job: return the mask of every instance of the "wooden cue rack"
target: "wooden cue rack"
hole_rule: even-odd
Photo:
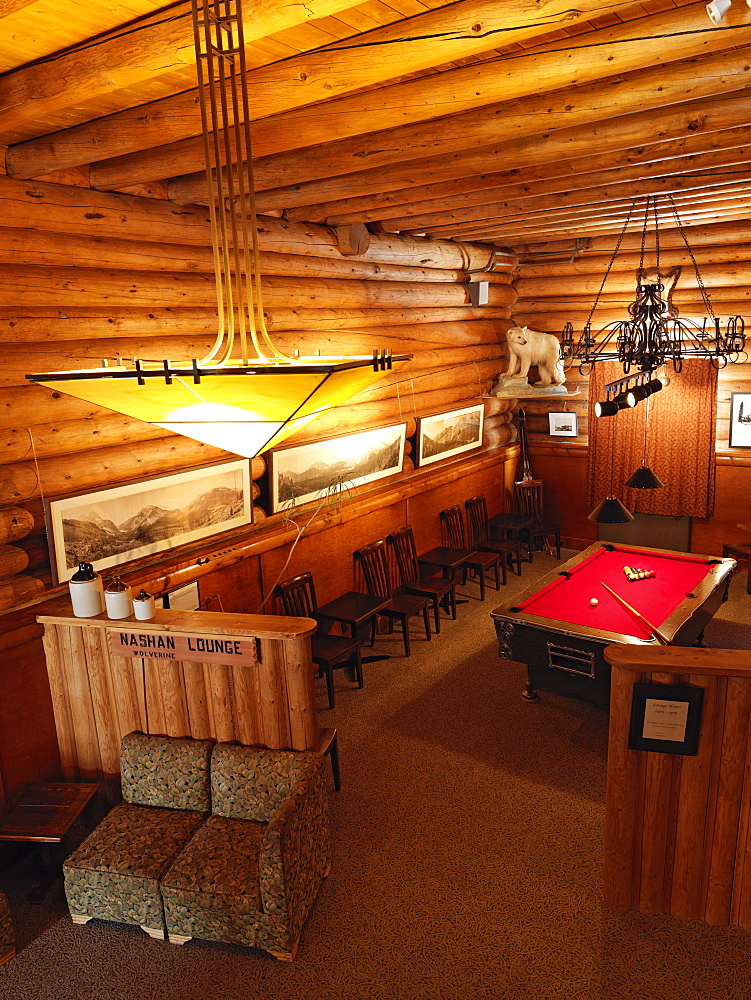
[[[604,855],[604,901],[616,910],[635,910],[649,914],[671,914],[683,920],[700,919],[715,925],[734,925],[751,931],[751,651],[737,650],[619,645],[607,646],[604,656],[612,666]],[[638,682],[693,685],[705,689],[697,756],[685,756],[628,749],[633,685]]]
[[[171,610],[158,610],[152,620],[73,617],[69,599],[60,599],[50,612],[36,618],[44,627],[44,645],[63,775],[71,779],[119,782],[119,748],[122,735],[134,731],[291,749],[316,749],[319,737],[314,698],[310,637],[318,625],[309,618]],[[218,662],[232,657],[224,650],[243,651],[242,663]],[[114,651],[124,641],[134,647],[122,654]]]

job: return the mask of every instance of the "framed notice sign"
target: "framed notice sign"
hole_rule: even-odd
[[[629,749],[693,756],[697,755],[704,689],[699,686],[636,683],[633,688],[631,719],[628,745]]]

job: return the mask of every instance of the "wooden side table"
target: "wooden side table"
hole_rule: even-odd
[[[0,815],[0,840],[20,842],[31,842],[39,845],[41,855],[40,878],[34,881],[27,899],[33,903],[40,903],[49,887],[61,873],[62,858],[54,857],[52,845],[59,845],[65,836],[99,789],[99,783],[44,782],[27,785]]]

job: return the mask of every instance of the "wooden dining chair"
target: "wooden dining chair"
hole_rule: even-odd
[[[313,662],[318,666],[318,676],[325,676],[326,680],[329,708],[334,708],[335,701],[333,669],[343,667],[352,667],[359,688],[363,688],[362,660],[359,640],[346,636],[332,636],[318,632],[311,637],[311,649]],[[312,574],[306,571],[278,584],[274,589],[274,595],[281,603],[286,615],[297,617],[308,617],[317,621],[318,606]]]
[[[528,479],[515,483],[515,489],[518,499],[520,512],[528,518],[529,522],[522,528],[521,535],[527,538],[530,562],[532,562],[535,549],[545,545],[549,536],[555,537],[556,558],[560,560],[561,538],[560,527],[545,518],[543,498],[543,482],[539,479]]]
[[[521,542],[520,538],[495,539],[491,537],[488,520],[486,501],[484,496],[476,496],[465,501],[465,508],[467,513],[468,541],[470,546],[479,550],[497,553],[501,558],[502,581],[505,586],[507,577],[506,567],[509,560],[513,569],[515,564],[517,575],[521,575]]]
[[[500,557],[497,553],[485,552],[468,548],[466,538],[461,507],[457,504],[441,511],[440,516],[442,539],[444,545],[454,549],[464,550],[460,566],[465,583],[468,570],[478,575],[480,589],[480,598],[483,602],[485,598],[485,578],[488,570],[494,570],[496,590],[500,590]]]
[[[490,538],[504,540],[528,541],[528,537],[524,532],[533,523],[533,518],[520,508],[520,499],[515,489],[510,498],[511,511],[498,514],[487,519]]]
[[[409,594],[426,597],[433,607],[436,634],[440,633],[440,616],[439,612],[441,603],[446,604],[451,614],[452,619],[456,620],[456,604],[455,581],[451,578],[433,576],[425,577],[421,575],[413,534],[411,526],[403,526],[387,536],[387,542],[392,548],[399,573],[402,589]]]
[[[410,656],[409,629],[409,619],[420,614],[423,616],[426,638],[431,639],[428,598],[412,594],[403,594],[397,593],[391,582],[386,541],[379,539],[357,550],[354,554],[355,561],[360,563],[368,592],[379,597],[389,597],[389,603],[378,614],[387,618],[389,622],[389,631],[393,631],[393,622],[398,621],[401,625],[405,656]]]

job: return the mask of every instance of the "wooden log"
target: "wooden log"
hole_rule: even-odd
[[[24,571],[29,566],[29,558],[26,552],[22,549],[15,546],[4,544],[0,544],[0,579],[4,580]]]
[[[34,516],[28,511],[19,507],[5,507],[0,510],[0,543],[12,542],[24,538],[30,534],[34,527]]]
[[[440,144],[435,137],[452,128],[451,120],[440,117],[448,106],[475,123],[490,104],[497,119],[513,119],[509,132],[514,132],[513,106],[546,95],[548,114],[559,108],[555,92],[563,88],[591,86],[603,76],[603,65],[608,65],[607,75],[622,74],[628,79],[650,71],[656,59],[671,63],[725,48],[728,40],[715,33],[704,32],[703,11],[668,10],[651,18],[673,36],[667,49],[663,29],[655,28],[655,36],[645,39],[642,25],[629,21],[593,31],[592,46],[571,47],[562,60],[559,46],[526,55],[523,74],[512,60],[491,60],[462,66],[442,73],[434,80],[421,76],[395,84],[376,93],[365,91],[304,112],[275,115],[266,120],[267,129],[253,150],[264,163],[284,153],[302,167],[301,180],[324,175],[326,167],[313,173],[304,170],[305,159],[299,151],[305,147],[316,160],[322,134],[341,147],[342,174],[354,169],[352,143],[361,142],[365,126],[378,137],[370,142],[369,159],[386,163],[407,159],[404,149],[424,141],[427,151],[435,151]],[[191,173],[202,166],[202,150],[197,142],[183,143],[174,151],[167,147],[118,158],[115,164],[92,168],[92,185],[111,189],[128,182],[128,176],[141,180]],[[738,45],[751,42],[751,29],[738,27]],[[388,140],[403,153],[389,156],[384,147]],[[269,187],[262,168],[258,176],[260,189]],[[460,147],[449,139],[445,152],[454,152]],[[501,102],[508,115],[492,102]],[[9,172],[14,172],[14,162],[11,157]],[[479,140],[466,145],[481,145]]]
[[[514,273],[514,280],[546,278],[553,272],[557,278],[566,275],[576,278],[583,276],[599,275],[601,279],[612,258],[612,254],[594,253],[567,260],[532,262],[519,262]],[[692,268],[685,247],[668,248],[663,246],[664,230],[660,227],[660,265],[663,270],[678,266]],[[630,273],[633,279],[640,264],[641,252],[621,250],[613,263],[613,273]],[[740,241],[727,243],[723,249],[723,263],[744,262],[749,258],[749,243]],[[709,246],[694,246],[694,236],[692,232],[688,238],[696,261],[702,271],[706,266],[717,264],[717,250]],[[651,251],[644,261],[648,267],[654,256]]]
[[[0,175],[0,226],[71,235],[96,236],[109,239],[203,247],[211,246],[209,213],[206,207],[197,205],[174,206],[154,199],[69,187],[37,181],[21,181]],[[369,248],[361,259],[374,263],[467,270],[481,269],[487,265],[495,249],[486,245],[424,240],[387,234],[383,236],[372,234]],[[334,231],[331,227],[293,223],[263,215],[256,218],[261,251],[295,254],[341,260]],[[513,255],[495,255],[493,259],[513,264]]]
[[[345,225],[360,219],[365,223],[388,220],[401,215],[411,216],[435,210],[442,202],[457,207],[486,202],[488,193],[495,192],[494,197],[533,196],[538,192],[564,191],[602,183],[607,179],[624,181],[629,176],[638,179],[667,172],[688,172],[703,164],[707,167],[736,162],[741,150],[751,141],[751,128],[742,127],[708,135],[702,133],[660,143],[642,144],[631,149],[528,165],[524,168],[524,181],[520,183],[518,170],[498,170],[410,188],[333,201],[300,209],[288,209],[284,218],[337,225]]]
[[[82,460],[73,467],[69,457],[43,459],[39,464],[39,473],[45,497],[53,497],[79,491],[99,488],[130,480],[138,480],[163,473],[165,469],[175,470],[204,465],[233,456],[179,435],[173,435],[171,439],[135,444],[127,449],[115,448],[98,450],[96,464]],[[3,466],[0,475],[0,502],[12,501],[22,496],[27,500],[41,496],[41,489],[34,467],[16,464]]]
[[[498,355],[490,360],[458,362],[447,367],[423,368],[397,373],[390,377],[389,382],[385,379],[369,389],[363,391],[353,398],[351,405],[366,403],[397,397],[403,400],[413,395],[462,385],[473,384],[478,388],[478,395],[483,391],[478,386],[496,378],[503,365],[502,358]]]
[[[207,306],[215,297],[213,277],[188,274],[156,275],[141,271],[124,282],[119,272],[90,269],[75,271],[70,268],[25,268],[12,265],[0,265],[0,294],[12,302],[22,297],[27,305],[49,308],[63,300],[70,306],[86,305],[94,297],[104,298],[110,306],[146,305],[156,300],[167,306]],[[297,297],[306,304],[326,308],[370,307],[457,306],[470,302],[467,285],[414,285],[409,283],[336,279],[301,279],[297,282],[272,276],[262,280],[264,300],[269,306],[286,305]],[[517,297],[509,284],[490,284],[488,301],[491,306],[505,306],[513,303]]]
[[[159,307],[128,310],[124,308],[108,311],[102,307],[92,306],[69,309],[40,309],[4,306],[0,306],[0,343],[30,344],[59,343],[63,341],[77,341],[86,339],[90,341],[138,338],[142,341],[166,337],[215,337],[218,317],[215,308],[173,310]]]
[[[549,31],[551,21],[568,20],[574,15],[559,3],[545,5],[544,25],[535,22],[540,13],[530,4],[500,13],[489,0],[474,0],[452,10],[423,10],[412,23],[413,40],[406,39],[400,24],[380,26],[369,18],[371,46],[368,60],[362,60],[357,46],[327,46],[319,52],[296,53],[279,64],[252,67],[247,74],[251,117],[263,119],[286,110],[329,100],[332,94],[341,95],[456,59],[465,59],[486,50],[486,35],[502,29],[505,44]],[[200,134],[201,122],[192,80],[183,87],[172,88],[186,91],[150,104],[147,121],[133,109],[103,118],[99,133],[84,125],[58,133],[57,142],[33,142],[17,154],[11,169],[23,176],[34,176],[56,167],[90,161],[92,145],[99,147],[102,160],[120,155],[125,168],[130,161],[122,154],[143,148],[143,132],[147,130],[149,148]],[[111,41],[97,47],[93,66],[102,68],[92,76],[92,69],[65,55],[62,65],[72,60],[82,81],[53,89],[60,102],[70,90],[79,93],[79,101],[91,98],[83,84],[89,79],[92,94],[108,92],[121,72],[119,55],[124,44]],[[170,53],[164,60],[169,68],[182,46],[155,44],[152,51]],[[120,174],[120,181],[127,184],[149,175],[131,164],[131,170]],[[110,72],[104,54],[114,50],[114,72]],[[599,0],[586,0],[582,8],[599,9]],[[17,81],[23,69],[9,76],[10,81]],[[257,24],[247,38],[259,37]],[[49,86],[44,88],[47,102],[52,99]],[[261,131],[258,142],[270,141]],[[182,144],[191,150],[195,144],[189,141]],[[296,40],[296,49],[305,45]]]
[[[504,168],[512,161],[518,170],[527,165],[591,153],[594,134],[599,152],[633,147],[635,138],[645,134],[645,129],[662,140],[696,132],[748,125],[743,109],[747,99],[740,91],[717,99],[687,92],[686,87],[693,91],[690,79],[682,89],[687,100],[676,108],[659,89],[661,83],[656,79],[652,97],[645,96],[641,109],[635,104],[616,113],[608,110],[605,89],[597,86],[579,88],[578,93],[590,92],[590,101],[603,100],[602,113],[596,125],[578,120],[578,115],[568,114],[563,118],[556,112],[545,116],[546,131],[537,135],[532,128],[524,137],[491,143],[476,111],[459,115],[466,130],[461,154],[450,154],[448,150],[433,154],[428,144],[423,150],[424,155],[393,145],[393,163],[389,166],[369,166],[360,170],[344,161],[338,163],[338,173],[324,175],[324,165],[311,164],[309,172],[315,179],[294,183],[286,181],[277,169],[277,158],[271,157],[254,165],[254,172],[259,182],[258,211],[312,205],[325,201],[366,195],[370,190],[386,191],[409,188],[417,175],[423,184]],[[192,201],[201,196],[200,176],[170,183],[170,195],[177,200]],[[541,99],[529,98],[515,103],[521,111],[528,110],[532,119],[543,112]],[[692,66],[694,76],[703,72],[703,64],[688,60],[686,64],[672,64],[670,73]],[[375,135],[371,138],[374,143],[395,138]],[[558,96],[565,100],[571,91],[560,91]],[[446,123],[445,119],[433,127],[437,132]],[[646,79],[647,72],[639,73],[639,79]],[[576,105],[566,104],[572,112]]]
[[[521,278],[514,285],[520,298],[534,300],[561,295],[577,295],[593,297],[602,285],[602,274],[574,275]],[[738,261],[703,265],[700,270],[702,282],[709,290],[717,287],[734,288],[737,298],[742,299],[751,294],[747,289],[736,287],[746,285],[751,277],[751,262]],[[629,271],[611,271],[607,283],[608,292],[633,292],[635,288],[634,273]],[[697,294],[699,287],[695,273],[689,263],[688,267],[684,266],[679,281],[682,291]]]
[[[153,243],[111,238],[105,242],[88,236],[70,235],[0,227],[0,264],[13,264],[22,256],[32,266],[54,267],[67,266],[74,260],[78,267],[143,272],[186,272],[194,274],[214,274],[213,252],[210,247],[160,244],[158,251]],[[262,273],[268,275],[371,279],[420,282],[424,281],[459,282],[465,279],[465,272],[458,268],[429,268],[406,264],[396,264],[346,258],[315,257],[291,253],[261,251],[259,260]],[[506,271],[489,272],[485,280],[503,283],[510,282],[510,269]]]
[[[34,598],[45,590],[42,580],[22,575],[18,575],[10,578],[0,580],[0,612],[12,608]]]
[[[139,45],[134,46],[128,37],[118,33],[98,44],[71,51],[56,60],[6,74],[1,90],[3,132],[17,138],[27,124],[42,116],[48,116],[105,96],[155,76],[187,70],[187,80],[194,80],[193,68],[195,64],[194,44],[188,4],[177,7],[177,15],[139,28]],[[243,17],[246,43],[250,43],[313,18],[326,17],[348,8],[351,0],[314,0],[304,7],[280,5],[273,0],[256,0]],[[141,118],[141,128],[148,128],[148,123]]]

